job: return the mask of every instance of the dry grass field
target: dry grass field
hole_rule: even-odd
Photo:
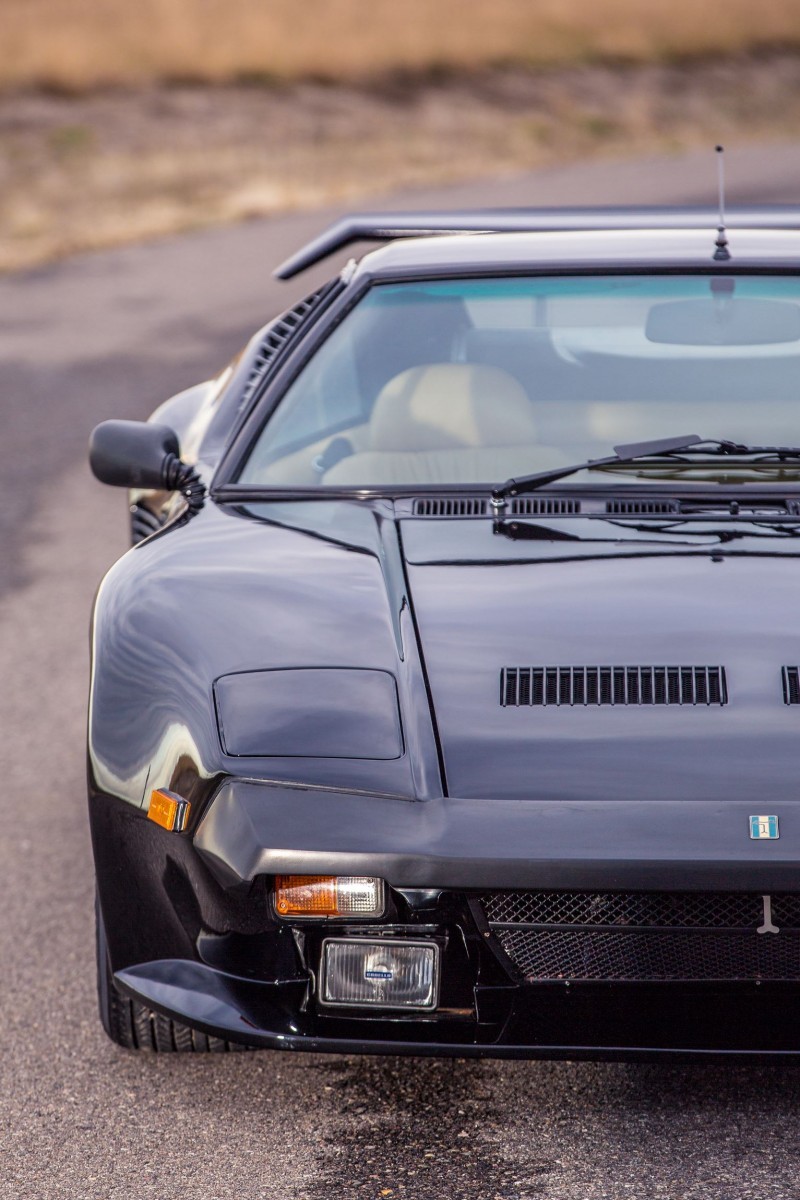
[[[0,271],[30,267],[63,255],[208,225],[324,204],[373,202],[388,190],[516,171],[588,155],[624,155],[696,145],[800,135],[800,0],[0,0]]]
[[[699,69],[686,64],[591,65],[535,71],[518,67],[478,71],[407,85],[337,86],[308,82],[279,87],[178,85],[120,89],[67,96],[30,92],[0,97],[0,271],[29,267],[64,255],[194,228],[333,203],[345,205],[381,204],[380,195],[395,189],[509,173],[587,156],[625,156],[725,142],[732,153],[747,140],[800,137],[800,55],[777,53],[766,56],[722,58]]]
[[[428,73],[509,64],[547,66],[609,61],[638,63],[735,54],[762,49],[800,48],[800,0],[301,0],[83,0],[0,0],[0,88],[44,87],[74,91],[100,86],[140,84],[160,80],[191,82],[263,82],[308,79],[354,82],[394,72]]]

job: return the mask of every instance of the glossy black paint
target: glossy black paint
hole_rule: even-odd
[[[242,672],[219,677],[214,687],[219,732],[225,754],[237,757],[284,757],[381,760],[401,758],[403,745],[394,675],[385,671],[368,669],[295,667],[287,669]],[[313,707],[308,703],[313,694]]]
[[[269,916],[268,883],[275,873],[378,874],[397,890],[424,889],[457,906],[474,888],[520,887],[787,890],[800,886],[800,805],[793,793],[798,757],[797,710],[783,703],[779,667],[800,657],[792,611],[799,550],[791,537],[765,539],[741,519],[725,553],[714,530],[662,535],[583,517],[552,519],[539,527],[572,531],[572,539],[516,543],[495,535],[492,520],[393,519],[389,503],[307,501],[232,509],[211,505],[193,520],[142,545],[116,564],[98,596],[91,732],[92,816],[99,884],[112,959],[120,983],[155,1007],[233,1037],[244,1013],[253,1044],[356,1045],[460,1053],[590,1053],[592,1045],[627,1054],[630,1025],[572,1004],[576,1024],[560,1024],[558,1041],[526,1043],[531,989],[510,979],[489,955],[506,1014],[495,1024],[464,1018],[311,1017],[310,972],[288,928]],[[213,683],[231,672],[312,666],[384,671],[397,679],[406,747],[397,761],[304,757],[242,759],[225,754],[215,714]],[[721,662],[729,674],[730,703],[723,707],[502,709],[497,695],[500,666],[525,661],[658,661]],[[474,950],[452,967],[461,1009],[469,1010],[487,949],[464,904],[456,924],[431,923],[437,936],[448,928]],[[171,835],[145,820],[144,800],[155,785],[175,789],[194,803],[188,833]],[[782,818],[781,841],[750,842],[747,819],[766,793]],[[650,1050],[675,1048],[676,1029],[665,1020],[646,1032]],[[736,1046],[733,1027],[713,1044],[720,1050]],[[626,625],[619,625],[616,597],[626,595]],[[448,787],[443,789],[436,747],[441,746]],[[765,617],[754,632],[753,609]]]
[[[584,801],[471,799],[447,797],[414,804],[409,801],[238,781],[224,783],[206,812],[194,837],[195,848],[224,887],[247,887],[260,877],[281,874],[379,875],[396,888],[459,889],[564,889],[582,891],[690,890],[793,891],[800,885],[800,800],[781,804],[781,844],[752,843],[748,835],[752,800],[729,801],[646,801],[646,812],[639,809],[640,800],[605,800],[603,775],[598,775],[596,789],[587,786]]]
[[[94,616],[88,788],[99,894],[112,968],[118,985],[156,1009],[207,1031],[251,1044],[341,1050],[531,1056],[642,1057],[650,1054],[800,1053],[794,985],[525,985],[506,969],[471,904],[480,889],[518,887],[800,891],[800,710],[784,703],[780,668],[800,661],[796,616],[800,547],[789,519],[770,522],[731,512],[729,498],[753,496],[752,487],[708,490],[709,511],[662,529],[658,520],[618,520],[599,511],[615,483],[557,493],[598,498],[582,515],[517,521],[518,530],[500,529],[492,519],[417,519],[407,499],[410,488],[305,498],[252,496],[234,483],[239,459],[283,389],[355,297],[381,276],[490,269],[487,238],[468,257],[443,238],[438,266],[411,248],[405,265],[396,246],[367,261],[241,402],[252,377],[254,346],[219,385],[172,401],[183,455],[196,460],[212,499],[191,519],[177,518],[112,567],[98,592]],[[295,928],[274,916],[269,891],[276,872],[378,874],[391,886],[384,933],[436,938],[443,950],[443,995],[435,1015],[338,1014],[318,1009],[314,994],[321,942],[331,932],[374,936],[375,924],[307,922]],[[335,670],[394,681],[400,729],[391,755],[357,757],[227,752],[260,748],[252,741],[228,745],[215,691],[236,676],[293,672],[293,700],[311,729],[325,720],[318,673]],[[729,702],[724,706],[506,708],[499,704],[501,669],[515,665],[714,664],[726,667]],[[147,798],[154,787],[182,794],[193,805],[185,832],[169,833],[146,819]],[[654,234],[651,260],[640,257],[641,268],[706,270],[698,238],[683,248]],[[755,843],[747,835],[751,812],[778,812],[781,840]],[[629,271],[631,253],[606,240],[593,248],[592,266],[617,262]],[[334,720],[363,718],[364,696],[344,688]],[[564,269],[578,269],[588,243],[579,239],[552,251]],[[800,496],[797,484],[758,487],[765,497]],[[759,243],[749,250],[754,270],[773,264]],[[743,270],[744,235],[730,239],[737,270]],[[703,497],[697,489],[663,484],[664,495]]]
[[[97,595],[94,628],[95,655],[91,697],[90,759],[95,787],[141,808],[153,787],[174,789],[196,804],[227,774],[424,797],[440,792],[437,750],[403,574],[397,528],[383,508],[322,504],[265,506],[247,514],[209,505],[194,519],[136,547],[113,567]],[[405,753],[390,760],[228,756],[223,752],[212,691],[219,678],[241,672],[295,668],[346,668],[387,672],[396,682],[401,710]],[[314,711],[316,692],[313,680],[308,683],[308,710]],[[353,720],[359,720],[358,697],[354,697]]]
[[[800,758],[797,711],[783,704],[781,665],[800,659],[800,640],[795,601],[800,575],[798,552],[751,558],[745,537],[734,554],[714,554],[689,545],[661,544],[637,536],[634,555],[622,529],[596,558],[584,543],[546,542],[546,562],[524,562],[526,551],[536,558],[542,553],[529,543],[510,544],[515,560],[499,557],[489,522],[472,521],[448,548],[446,535],[428,521],[403,523],[403,540],[436,711],[449,787],[453,795],[582,802],[592,798],[643,803],[682,801],[747,802],[766,791],[772,804],[794,803]],[[725,666],[732,701],[726,706],[585,706],[538,709],[500,707],[496,697],[499,666],[681,663]],[[581,519],[559,522],[557,528],[574,532]],[[594,522],[593,536],[602,537],[602,524]]]
[[[474,1014],[469,1020],[440,1011],[437,1016],[393,1019],[313,1016],[301,1006],[298,989],[284,983],[259,990],[248,981],[215,974],[197,964],[179,960],[162,960],[119,973],[117,978],[124,991],[157,1010],[205,1031],[256,1047],[299,1051],[488,1058],[586,1059],[646,1061],[667,1058],[680,1061],[702,1060],[714,1056],[740,1059],[800,1054],[800,1039],[786,1012],[795,1004],[796,989],[789,985],[739,985],[725,989],[708,985],[662,987],[639,985],[564,987],[550,984],[537,987],[476,986]]]

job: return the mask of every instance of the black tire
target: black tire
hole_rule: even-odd
[[[130,529],[131,545],[134,546],[161,529],[166,522],[166,516],[155,513],[145,505],[135,503],[130,505]]]
[[[248,1050],[247,1046],[211,1036],[189,1028],[127,996],[115,986],[110,968],[105,932],[98,900],[95,904],[98,1001],[99,1013],[104,1030],[112,1041],[127,1049],[160,1052],[229,1052]]]

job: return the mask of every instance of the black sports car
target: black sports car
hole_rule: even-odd
[[[800,653],[800,210],[734,211],[723,230],[709,211],[530,211],[395,215],[345,220],[280,269],[285,278],[358,240],[385,242],[261,331],[219,377],[166,402],[148,423],[107,421],[92,434],[91,462],[98,479],[132,489],[132,547],[102,581],[94,608],[88,791],[97,877],[99,1007],[107,1034],[126,1047],[185,1050],[261,1047],[423,1054],[590,1057],[800,1051]]]

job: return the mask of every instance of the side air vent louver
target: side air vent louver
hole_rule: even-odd
[[[275,320],[265,335],[253,364],[251,373],[243,394],[242,403],[246,404],[252,397],[255,389],[278,352],[309,314],[339,283],[335,279],[308,296]]]
[[[800,668],[786,666],[782,668],[782,675],[784,702],[788,705],[796,705],[800,704]]]
[[[680,507],[677,501],[673,500],[608,500],[605,505],[607,514],[624,515],[650,515],[676,513],[680,513]]]
[[[490,511],[488,500],[479,498],[438,497],[414,500],[412,512],[415,516],[428,517],[485,516]],[[516,515],[573,515],[580,513],[580,501],[570,499],[551,499],[523,497],[512,501],[506,511]]]
[[[727,703],[727,688],[724,667],[668,666],[595,666],[591,667],[547,667],[503,668],[500,680],[500,702],[502,706],[677,705],[723,705]]]

